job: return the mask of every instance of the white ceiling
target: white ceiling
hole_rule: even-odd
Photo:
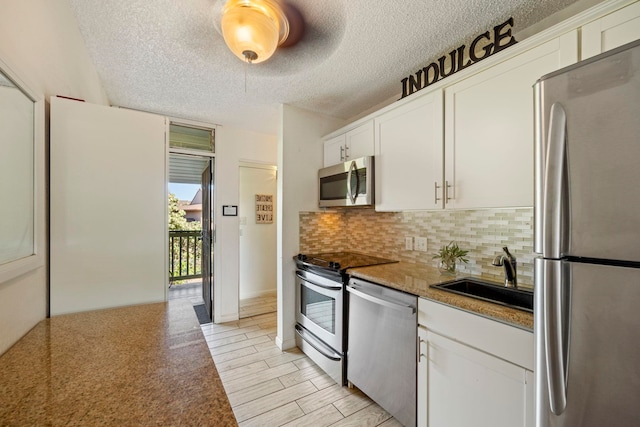
[[[401,80],[446,53],[512,16],[515,22],[515,33],[577,1],[575,0],[286,0],[301,11],[306,23],[306,31],[302,40],[295,46],[281,49],[267,62],[248,66],[235,57],[226,47],[213,19],[223,0],[70,0],[89,52],[112,104],[211,123],[276,134],[278,119],[278,105],[285,103],[322,114],[347,120],[401,93]]]

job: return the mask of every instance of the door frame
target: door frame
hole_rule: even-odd
[[[213,270],[212,279],[211,299],[212,323],[215,318],[214,314],[215,310],[214,298],[215,292],[215,284],[219,273],[216,268],[218,255],[216,232],[217,225],[215,211],[217,204],[217,173],[215,147],[216,149],[215,136],[218,127],[217,125],[185,119],[168,117],[166,121],[166,150],[167,150],[165,167],[166,171],[166,181],[165,186],[168,187],[169,179],[169,156],[173,154],[190,155],[209,159],[213,168],[211,176],[211,180],[213,188],[210,195],[211,197],[210,203],[212,207],[210,214],[212,227],[212,238],[211,249],[213,253],[211,264]],[[170,124],[203,129],[214,131],[214,138],[213,151],[179,148],[174,148],[170,147]],[[167,266],[169,261],[168,238],[168,220],[165,226],[165,234],[167,235],[166,250]],[[169,278],[167,274],[167,282],[165,286],[165,300],[168,300],[168,294]],[[167,205],[165,215],[168,219],[168,203]],[[166,199],[168,199],[168,190]]]
[[[254,161],[250,161],[240,160],[238,166],[238,199],[241,200],[240,187],[241,172],[240,172],[241,168],[249,168],[267,170],[271,170],[275,172],[276,176],[276,188],[277,186],[277,182],[278,166],[271,163],[262,163]],[[241,265],[242,261],[239,256],[238,263],[238,316],[240,313],[240,289],[242,282],[242,267]],[[240,253],[241,238],[240,232],[238,235],[238,249]],[[274,205],[274,216],[276,213],[276,208],[279,200],[276,196],[276,202]],[[277,277],[276,278],[276,299],[278,296]],[[277,240],[274,249],[274,251],[277,250]],[[274,195],[277,196],[277,187]],[[277,221],[274,222],[277,228]],[[277,270],[275,275],[277,276]],[[277,230],[276,235],[277,237]]]

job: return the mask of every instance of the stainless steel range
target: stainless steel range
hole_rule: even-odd
[[[345,303],[345,287],[348,280],[346,269],[397,262],[392,260],[351,252],[335,252],[316,254],[300,254],[294,257],[296,264],[296,342],[298,347],[339,384],[344,385],[346,381],[347,324],[348,309]]]

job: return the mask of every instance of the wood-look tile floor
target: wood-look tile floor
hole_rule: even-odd
[[[201,326],[237,421],[241,427],[252,426],[372,426],[395,427],[402,425],[360,391],[338,385],[297,348],[282,352],[274,343],[276,332],[276,312],[220,324],[207,324]]]
[[[241,319],[255,316],[263,314],[276,312],[277,308],[277,300],[276,295],[244,299],[239,300],[239,316]],[[179,299],[188,298],[193,305],[203,304],[202,293],[202,282],[199,280],[192,280],[185,283],[171,285],[168,290],[168,299]]]
[[[275,295],[271,296],[267,296],[245,299],[240,299],[239,304],[239,315],[240,319],[256,316],[269,313],[275,313],[277,309],[277,299]]]

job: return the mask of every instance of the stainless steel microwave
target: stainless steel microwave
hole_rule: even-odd
[[[318,173],[319,191],[319,207],[344,207],[355,206],[362,207],[373,206],[375,202],[374,197],[374,156],[367,156],[361,158],[355,159],[339,164],[320,169]]]

